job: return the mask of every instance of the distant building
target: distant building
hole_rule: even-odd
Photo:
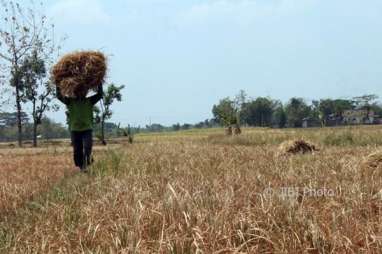
[[[340,115],[335,114],[331,114],[325,119],[324,124],[326,126],[331,126],[350,125],[373,124],[382,124],[382,118],[374,113],[375,112],[371,110],[369,111],[361,109],[356,110],[346,110]],[[321,123],[316,119],[309,117],[303,119],[302,126],[304,128],[321,126]]]
[[[306,117],[308,118],[304,118],[302,122],[302,127],[304,128],[313,127],[317,127],[321,126],[321,125],[318,119],[317,119],[310,117]]]
[[[342,119],[343,124],[349,125],[358,124],[374,124],[376,121],[378,117],[374,113],[374,111],[370,110],[371,111],[365,110],[345,110],[343,113],[343,121]]]
[[[343,117],[333,113],[332,115],[331,113],[325,121],[325,125],[328,126],[335,126],[342,125],[343,123]]]

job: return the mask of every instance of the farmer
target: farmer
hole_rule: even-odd
[[[80,91],[76,92],[77,96],[76,98],[64,97],[61,92],[59,86],[57,86],[56,95],[58,100],[59,100],[66,105],[68,114],[68,121],[69,129],[71,132],[71,139],[73,148],[74,160],[75,166],[80,168],[81,171],[86,172],[86,167],[91,164],[92,160],[91,158],[92,148],[93,111],[93,107],[98,101],[102,99],[103,93],[102,84],[99,84],[97,94],[90,97],[86,97],[86,92]]]

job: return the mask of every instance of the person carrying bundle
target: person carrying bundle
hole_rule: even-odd
[[[69,129],[71,133],[71,143],[72,141],[74,160],[75,166],[79,167],[82,170],[86,170],[86,167],[91,164],[92,160],[91,153],[92,155],[92,148],[93,142],[92,138],[93,122],[93,109],[94,105],[100,101],[103,96],[103,92],[102,85],[99,85],[98,91],[96,95],[87,98],[86,96],[82,97],[75,98],[65,97],[62,95],[59,87],[57,87],[56,92],[57,99],[59,100],[67,106],[68,113],[68,117]]]
[[[106,72],[106,59],[103,54],[98,52],[87,51],[85,52],[78,52],[66,55],[54,66],[52,72],[54,81],[56,85],[56,98],[66,105],[68,114],[68,123],[71,134],[71,138],[73,149],[73,155],[75,166],[81,169],[81,171],[86,172],[86,167],[92,163],[92,153],[93,111],[94,105],[100,101],[103,97],[103,90],[102,85]],[[89,90],[97,91],[95,95],[87,97]]]

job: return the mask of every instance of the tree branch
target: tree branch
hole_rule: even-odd
[[[0,57],[10,62],[12,62],[12,59],[1,53],[0,52]]]

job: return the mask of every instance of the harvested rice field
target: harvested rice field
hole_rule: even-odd
[[[225,137],[223,129],[195,130],[181,132],[137,135],[133,145],[123,140],[112,140],[110,147],[95,146],[95,162],[88,174],[79,173],[72,165],[71,148],[68,142],[45,144],[40,149],[23,148],[12,148],[9,144],[0,146],[0,253],[382,253],[382,169],[378,151],[382,150],[382,127],[365,127],[310,129],[302,130],[244,129],[241,136]],[[278,156],[290,140],[306,140],[316,148],[310,152],[290,153],[286,156]]]

